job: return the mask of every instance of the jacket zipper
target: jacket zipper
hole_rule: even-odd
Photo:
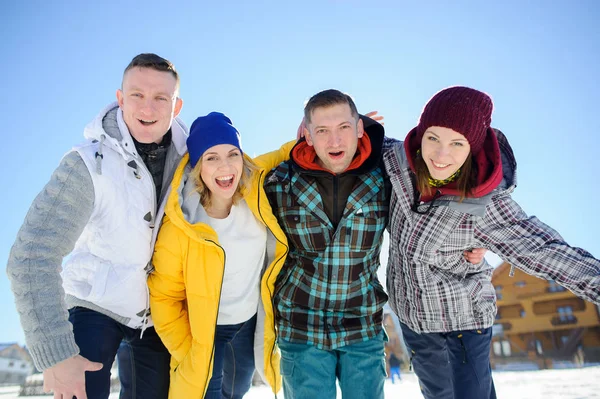
[[[134,155],[134,160],[138,166],[141,162],[141,167],[146,173],[150,181],[152,188],[152,202],[153,206],[150,213],[151,217],[149,222],[149,226],[151,230],[155,229],[157,208],[156,189],[152,176],[148,169],[143,160],[136,149],[136,155]],[[149,305],[149,290],[146,283],[146,307],[144,311],[144,315],[142,319],[142,323],[140,335],[140,339],[142,339],[144,333],[147,328],[148,321],[148,317],[150,312]],[[152,239],[150,243],[151,248],[150,249],[151,255],[149,263],[151,263],[152,256],[153,254]],[[136,170],[134,174],[137,178],[141,180]],[[148,277],[148,272],[146,272],[146,277]]]
[[[338,200],[339,182],[339,178],[336,174],[333,178],[333,209],[332,218],[336,219],[337,217]],[[326,289],[326,295],[324,299],[324,310],[328,309],[329,305],[330,289],[328,288],[332,285],[330,283],[332,280],[332,269],[331,264],[328,268],[328,280],[325,285]],[[329,330],[327,314],[328,313],[324,312],[323,319],[324,329],[326,334],[327,340],[330,340],[329,335]],[[336,231],[339,226],[340,220],[335,227]]]
[[[214,330],[213,346],[210,359],[209,360],[209,370],[210,366],[214,364],[215,342],[217,331],[218,321],[218,317],[220,306],[220,302],[223,284],[225,271],[226,257],[226,253],[224,249],[219,244],[214,241],[210,240],[205,241],[212,243],[217,247],[223,252],[224,259],[223,264],[223,272],[221,277],[221,281],[219,293],[219,301],[217,305],[217,310],[215,319],[214,324],[215,325]],[[208,388],[209,381],[212,377],[212,373],[208,373],[205,383],[204,396]]]
[[[278,243],[282,244],[285,248],[285,253],[283,256],[284,263],[286,258],[289,251],[289,246],[279,240],[276,236],[268,226],[262,214],[260,205],[261,197],[261,189],[263,178],[264,171],[262,169],[259,176],[258,185],[258,199],[257,203],[259,215],[264,224],[271,232]],[[275,292],[269,291],[271,300],[271,304],[273,315],[273,331],[276,331],[276,320],[275,297]],[[275,342],[270,349],[271,355],[275,350]],[[269,359],[269,363],[272,369],[274,369],[270,355]],[[281,258],[277,259],[274,259],[273,264],[277,264]],[[270,268],[269,272],[269,276],[273,272],[273,268]],[[275,386],[277,392],[279,387]],[[276,379],[274,377],[275,383],[277,383]],[[260,299],[262,302],[262,294]],[[267,288],[270,289],[270,288],[267,284]],[[260,282],[262,284],[262,278]],[[275,399],[277,396],[275,393]],[[267,271],[264,272],[267,274]]]

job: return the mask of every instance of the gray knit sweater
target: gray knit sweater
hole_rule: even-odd
[[[28,348],[38,369],[42,370],[79,353],[68,317],[67,306],[60,273],[63,258],[70,253],[92,214],[94,202],[94,189],[89,172],[78,152],[70,152],[65,156],[47,184],[34,200],[19,231],[8,260],[7,270]]]

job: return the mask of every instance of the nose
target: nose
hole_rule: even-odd
[[[442,157],[446,156],[450,154],[450,148],[447,146],[439,146],[436,152],[438,157]]]
[[[143,99],[141,106],[141,111],[145,112],[146,113],[152,113],[154,109],[154,103],[152,99],[148,97],[147,97]]]
[[[340,145],[341,141],[341,136],[340,134],[336,132],[332,132],[332,133],[329,138],[329,146],[333,147],[337,147]]]
[[[231,158],[226,156],[227,157],[222,157],[219,162],[218,168],[223,169],[229,168],[232,165],[233,161]]]

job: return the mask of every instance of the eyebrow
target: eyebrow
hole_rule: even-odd
[[[212,151],[213,152],[209,152],[208,151],[204,153],[203,157],[209,155],[220,155],[219,153]],[[235,148],[228,151],[228,155],[229,154],[233,152],[237,152],[241,151],[237,148]]]
[[[435,137],[439,138],[439,135],[429,129],[424,132],[427,133],[428,133],[435,136]],[[468,142],[469,141],[465,138],[459,138],[451,140],[453,142],[460,141],[464,141]]]
[[[144,90],[136,86],[132,86],[127,89],[130,91],[139,92],[143,92]],[[159,95],[160,95],[168,97],[177,97],[174,95],[172,95],[166,92],[159,92],[154,94]]]
[[[334,127],[338,127],[341,126],[345,124],[351,124],[351,121],[346,121],[342,122]],[[327,128],[329,128],[329,126],[321,125],[319,126],[315,126],[314,129]]]

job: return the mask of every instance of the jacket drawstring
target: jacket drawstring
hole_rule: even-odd
[[[98,175],[102,175],[102,169],[103,151],[102,153],[103,144],[105,140],[106,137],[103,133],[100,137],[100,143],[99,143],[97,152],[95,154],[96,168],[96,172]]]
[[[419,211],[419,202],[420,193],[415,189],[414,191],[413,189],[414,197],[414,201],[412,207],[411,205],[411,210],[416,213],[421,214],[425,214],[429,213],[437,199],[442,196],[441,191],[437,190],[427,208],[425,211]]]

